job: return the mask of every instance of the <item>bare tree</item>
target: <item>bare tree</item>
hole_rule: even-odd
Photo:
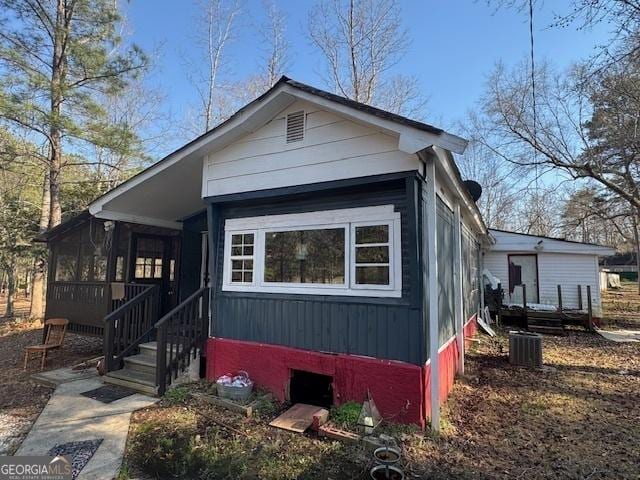
[[[263,3],[266,14],[266,20],[259,29],[260,37],[265,47],[262,59],[264,66],[264,72],[262,73],[266,89],[271,86],[283,75],[290,66],[291,61],[289,55],[289,43],[286,36],[286,17],[283,11],[277,6],[273,0],[265,0]]]
[[[399,4],[394,0],[321,0],[310,12],[308,22],[308,34],[312,44],[316,46],[324,58],[326,64],[325,79],[337,93],[353,100],[391,110],[397,113],[406,114],[417,107],[423,107],[425,101],[418,88],[416,78],[408,77],[393,77],[389,72],[405,53],[409,43],[407,31],[402,27]]]
[[[610,245],[614,247],[619,251],[628,251],[634,249],[635,239],[635,227],[633,223],[633,217],[626,202],[622,202],[616,197],[607,196],[605,192],[600,191],[593,186],[579,189],[572,193],[565,203],[562,212],[562,231],[566,238],[583,242]]]
[[[188,77],[195,88],[198,96],[198,106],[195,115],[195,132],[199,134],[207,131],[229,115],[233,107],[229,104],[221,78],[229,70],[229,60],[227,56],[227,50],[236,37],[236,31],[238,20],[243,8],[240,0],[203,0],[197,18],[197,29],[195,39],[196,44],[200,50],[198,58],[191,59],[186,63],[189,70]]]
[[[499,66],[490,78],[487,91],[481,105],[482,114],[478,123],[482,128],[482,142],[504,160],[530,171],[534,168],[551,169],[566,178],[584,181],[601,191],[611,200],[625,203],[635,225],[640,221],[640,117],[640,62],[632,61],[610,66],[605,72],[597,74],[585,66],[574,67],[568,72],[555,72],[546,64],[536,71],[536,98],[537,108],[534,112],[529,70],[522,67],[509,72]],[[640,242],[636,242],[636,251],[640,253]],[[542,203],[544,211],[549,208]]]
[[[580,30],[586,30],[605,22],[610,27],[609,31],[610,35],[606,44],[598,45],[590,60],[592,73],[600,74],[610,66],[623,62],[640,59],[640,0],[572,0],[565,2],[545,2],[541,0],[533,0],[534,10],[551,6],[554,11],[554,21],[547,27],[554,28],[566,28],[572,26]],[[529,14],[530,0],[486,0],[487,4],[496,8],[512,8],[521,13]]]
[[[514,229],[513,216],[522,188],[521,177],[515,170],[514,166],[502,162],[483,145],[472,140],[464,155],[458,158],[458,164],[464,179],[474,180],[482,186],[483,192],[478,202],[478,206],[488,227],[507,230]]]

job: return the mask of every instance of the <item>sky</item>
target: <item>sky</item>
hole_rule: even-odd
[[[484,0],[397,0],[401,7],[401,18],[411,40],[408,51],[391,72],[416,76],[423,93],[429,98],[425,121],[455,131],[456,126],[477,103],[482,94],[486,78],[498,61],[512,67],[526,60],[529,54],[529,27],[527,14],[513,9],[496,10]],[[161,108],[175,116],[182,116],[195,98],[194,88],[189,81],[186,57],[197,56],[194,45],[194,24],[202,9],[198,0],[133,0],[123,3],[130,33],[130,40],[154,55],[156,65],[147,80],[166,94]],[[550,28],[554,14],[568,10],[568,0],[538,2],[534,16],[536,61],[550,60],[556,67],[563,68],[594,53],[597,46],[605,44],[608,37],[607,25],[581,31],[572,26],[561,28]],[[327,89],[322,73],[322,60],[306,36],[307,18],[315,0],[275,0],[287,18],[287,35],[290,46],[291,67],[286,75],[299,81]],[[261,0],[245,0],[243,23],[237,39],[228,52],[231,62],[229,78],[243,78],[258,68],[261,53],[255,30],[264,20],[264,10]],[[175,148],[189,139],[176,139]]]

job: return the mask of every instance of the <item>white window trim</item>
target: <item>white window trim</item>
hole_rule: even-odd
[[[351,251],[350,258],[350,271],[351,283],[350,288],[354,289],[373,290],[395,290],[396,283],[401,282],[401,268],[396,271],[396,266],[401,264],[401,249],[394,246],[400,246],[400,224],[399,219],[389,221],[380,221],[352,222],[350,230],[350,247]],[[365,248],[379,246],[388,246],[389,250],[389,262],[380,264],[356,264],[356,232],[356,227],[375,226],[377,225],[388,225],[388,242],[376,244],[360,244]],[[363,266],[389,266],[389,285],[371,284],[356,284],[356,265]]]
[[[225,232],[224,262],[225,262],[224,266],[223,279],[225,284],[236,286],[250,286],[255,283],[256,273],[256,231],[252,230],[242,230],[236,231]],[[253,260],[253,282],[231,282],[232,271],[231,264],[232,260]],[[243,235],[246,234],[254,234],[254,245],[253,243],[254,252],[252,256],[243,255],[239,256],[231,256],[231,249],[232,245],[231,238],[232,235]]]
[[[312,212],[303,214],[290,214],[231,219],[225,221],[225,237],[222,291],[269,293],[387,297],[402,297],[401,237],[400,213],[394,211],[393,205],[380,206]],[[345,228],[345,284],[308,284],[264,282],[264,260],[266,233],[277,231],[327,229]],[[355,227],[369,225],[389,225],[389,273],[390,285],[355,285]],[[231,234],[254,233],[254,261],[253,282],[249,283],[231,282]]]

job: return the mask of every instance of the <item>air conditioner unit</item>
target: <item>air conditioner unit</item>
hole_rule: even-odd
[[[509,334],[509,362],[514,365],[530,367],[531,368],[541,368],[543,364],[542,353],[542,335],[530,332],[512,331]]]

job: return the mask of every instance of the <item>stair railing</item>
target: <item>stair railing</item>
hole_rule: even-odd
[[[157,318],[159,306],[159,285],[146,285],[139,293],[107,315],[104,319],[104,348],[105,368],[106,372],[120,369],[124,357],[133,354],[139,345],[144,342],[150,340],[154,329],[154,322]]]
[[[202,349],[206,338],[209,314],[209,287],[203,287],[191,295],[183,302],[160,319],[154,326],[157,330],[156,381],[159,395],[163,395],[167,387],[179,374],[187,368],[196,357],[198,349]]]

